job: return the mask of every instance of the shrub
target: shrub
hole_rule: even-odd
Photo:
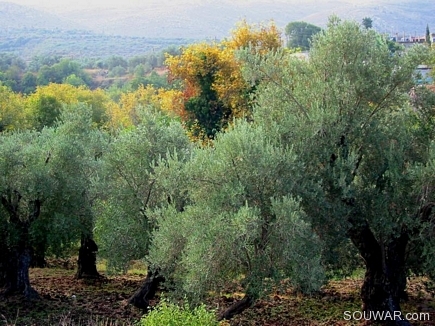
[[[208,311],[203,304],[195,308],[191,309],[187,303],[181,306],[171,303],[163,299],[157,307],[147,315],[142,318],[139,325],[142,326],[159,326],[163,325],[178,326],[210,326],[219,325],[214,312]]]

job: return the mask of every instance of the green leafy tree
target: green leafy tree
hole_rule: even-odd
[[[115,66],[109,70],[108,76],[111,77],[121,77],[127,74],[127,69],[125,67],[121,66]]]
[[[63,79],[63,83],[65,83],[76,87],[81,86],[82,86],[86,85],[85,81],[80,77],[74,74],[72,74]]]
[[[29,278],[29,269],[32,257],[32,239],[49,236],[45,233],[48,228],[50,237],[58,237],[54,243],[59,244],[63,242],[59,239],[74,239],[69,233],[89,236],[92,225],[92,218],[90,214],[88,194],[95,158],[92,148],[90,110],[82,110],[80,115],[73,109],[71,113],[65,112],[63,116],[64,123],[55,128],[44,128],[41,132],[29,131],[2,134],[0,138],[0,146],[3,154],[0,163],[0,173],[1,177],[0,194],[1,199],[0,214],[3,225],[1,231],[5,237],[1,249],[2,253],[0,265],[6,286],[6,293],[19,293],[28,298],[36,297],[37,293],[31,286]],[[38,220],[43,220],[49,226],[45,230],[37,227]],[[61,223],[61,227],[56,229],[51,223]],[[63,230],[57,234],[53,232]]]
[[[30,72],[26,72],[23,76],[21,80],[21,91],[25,94],[29,94],[35,91],[36,90],[37,82],[37,78],[34,74]]]
[[[165,168],[167,159],[173,155],[183,161],[190,155],[191,145],[189,140],[179,122],[171,119],[152,108],[145,108],[137,107],[138,124],[134,127],[119,133],[110,145],[103,161],[103,180],[101,184],[104,188],[103,196],[95,207],[95,212],[98,217],[96,227],[96,236],[101,249],[101,255],[107,258],[109,271],[125,271],[129,260],[144,258],[148,252],[151,239],[151,233],[156,225],[154,219],[149,217],[148,210],[168,201],[173,201],[178,188],[170,188],[160,181],[163,180],[156,171],[157,167]],[[157,269],[150,265],[147,276],[142,285],[130,299],[129,303],[146,310],[149,305],[149,301],[155,294],[158,284],[163,280]]]
[[[284,54],[278,54],[263,61],[251,57],[251,68],[246,70],[248,80],[262,80],[256,95],[257,105],[253,119],[293,149],[303,167],[302,174],[313,183],[299,194],[302,199],[301,205],[316,232],[325,242],[325,258],[330,257],[337,243],[341,245],[343,238],[347,237],[365,260],[366,272],[361,293],[364,311],[384,311],[392,315],[396,311],[400,311],[400,299],[405,289],[408,268],[406,258],[410,238],[414,237],[421,226],[420,208],[422,203],[410,191],[417,181],[412,175],[412,167],[426,162],[430,136],[423,136],[415,112],[411,109],[408,94],[414,82],[414,68],[425,59],[425,47],[415,47],[401,55],[391,55],[387,43],[371,29],[363,29],[355,22],[341,22],[337,17],[332,17],[326,30],[314,36],[309,61],[305,62]],[[408,325],[407,321],[395,320],[395,325]]]
[[[31,60],[28,65],[28,70],[31,72],[36,73],[40,70],[42,66],[46,65],[47,66],[51,66],[59,62],[62,58],[59,56],[47,56],[43,55],[45,56],[34,56]]]
[[[37,84],[40,85],[47,85],[52,82],[55,82],[55,78],[56,78],[52,70],[49,66],[45,65],[44,65],[38,70],[37,79]]]
[[[113,272],[125,271],[130,260],[143,258],[147,252],[150,240],[150,235],[155,223],[148,217],[147,208],[156,206],[167,199],[162,192],[154,171],[159,161],[177,151],[181,157],[185,156],[190,146],[188,139],[179,122],[171,120],[162,114],[149,109],[138,109],[141,122],[135,128],[121,131],[111,143],[103,159],[104,177],[102,185],[105,189],[103,198],[96,207],[98,217],[96,233],[101,250],[101,255],[108,259],[109,270]]]
[[[111,70],[116,67],[118,67],[118,66],[123,68],[126,69],[128,68],[128,62],[123,58],[119,56],[110,56],[106,61],[107,66],[109,70]]]
[[[364,28],[368,29],[372,28],[372,26],[373,20],[369,17],[364,17],[362,21],[362,23],[364,27]]]
[[[245,290],[245,297],[227,310],[221,317],[227,319],[249,307],[282,279],[289,278],[296,288],[305,292],[313,292],[321,287],[324,277],[321,261],[321,241],[313,232],[298,199],[289,195],[304,183],[296,157],[290,148],[285,149],[268,137],[262,128],[255,128],[247,122],[241,122],[224,134],[219,134],[212,148],[197,149],[194,153],[192,160],[185,164],[180,173],[178,164],[174,164],[173,174],[184,176],[184,183],[173,177],[180,191],[188,195],[182,210],[174,204],[150,213],[155,219],[158,226],[152,237],[153,241],[148,258],[152,266],[157,266],[170,284],[169,288],[176,288],[178,296],[188,295],[190,302],[199,302],[210,291],[217,290],[241,275],[245,275],[242,284]]]
[[[317,26],[304,22],[292,22],[287,25],[285,29],[285,33],[287,40],[287,48],[300,48],[303,50],[308,50],[310,47],[311,40],[313,36],[321,31],[321,28]]]
[[[90,76],[86,73],[84,71],[77,62],[67,59],[63,59],[56,63],[51,66],[44,65],[38,70],[37,81],[37,85],[47,85],[50,83],[55,83],[60,84],[64,82],[68,78],[73,78],[70,76],[75,76],[76,82],[79,77],[86,85],[90,86],[92,81]]]

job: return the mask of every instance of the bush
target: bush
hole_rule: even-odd
[[[152,311],[146,316],[142,318],[139,325],[142,326],[160,326],[164,325],[177,326],[210,326],[219,325],[214,312],[208,311],[203,304],[193,309],[190,309],[188,303],[181,307],[175,304],[173,304],[163,299],[156,309]]]

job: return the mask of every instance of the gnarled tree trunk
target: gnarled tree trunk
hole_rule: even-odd
[[[8,196],[2,196],[1,201],[3,206],[9,214],[9,232],[8,236],[10,241],[6,255],[7,265],[4,269],[5,281],[5,294],[22,294],[27,299],[33,299],[38,298],[37,292],[31,287],[29,277],[29,270],[31,262],[31,249],[29,241],[29,233],[31,224],[35,219],[39,217],[41,204],[40,200],[29,201],[27,206],[31,208],[28,216],[24,217],[19,215],[20,209],[19,209],[22,197],[17,191],[9,192]]]
[[[29,271],[31,259],[30,249],[22,246],[18,246],[18,247],[11,250],[9,257],[9,263],[6,270],[6,288],[5,293],[6,295],[13,294],[22,294],[27,299],[35,299],[39,297],[36,291],[31,287],[30,282],[29,275]]]
[[[384,245],[379,243],[372,232],[367,222],[357,226],[353,226],[349,232],[349,236],[354,244],[358,249],[365,262],[366,270],[364,281],[361,291],[361,296],[363,303],[363,310],[365,313],[365,318],[373,320],[379,320],[380,316],[388,325],[403,326],[407,326],[411,324],[406,321],[401,313],[400,300],[405,291],[406,285],[405,252],[409,239],[407,233],[404,229],[401,235]]]
[[[101,277],[97,270],[96,265],[96,254],[98,250],[98,247],[94,240],[86,236],[82,236],[81,242],[81,246],[79,250],[78,262],[78,266],[76,276],[77,279],[81,279],[85,278],[92,279],[99,278]]]
[[[165,278],[161,275],[160,275],[158,270],[148,270],[147,276],[142,285],[136,292],[129,300],[129,303],[133,305],[138,308],[142,309],[147,310],[150,305],[150,301],[154,298],[160,284],[164,282]]]
[[[5,269],[5,277],[6,275],[5,284],[5,294],[23,294],[25,298],[30,299],[38,298],[38,293],[30,286],[29,271],[31,260],[31,249],[28,242],[30,224],[28,221],[12,220],[13,227],[17,237],[17,242],[11,246],[6,254],[6,259],[8,263]]]

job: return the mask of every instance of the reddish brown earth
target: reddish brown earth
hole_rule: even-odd
[[[101,280],[89,281],[75,280],[74,270],[57,268],[31,269],[31,282],[42,298],[38,301],[24,302],[18,297],[0,298],[0,325],[94,325],[98,326],[131,325],[140,319],[143,312],[127,304],[127,299],[140,285],[144,275],[134,275],[111,277]],[[366,322],[348,321],[344,320],[344,311],[356,311],[360,309],[359,291],[361,280],[348,279],[339,281],[332,281],[322,289],[321,293],[311,296],[305,296],[294,292],[285,284],[265,299],[257,302],[254,306],[224,325],[302,326],[341,325],[366,325]],[[413,325],[424,326],[435,325],[435,288],[424,278],[414,278],[409,282],[408,291],[410,296],[409,301],[403,304],[404,311],[413,313],[430,312],[430,321],[413,322]],[[211,298],[207,304],[211,309],[221,311],[242,296],[241,290],[235,283],[222,293]]]

